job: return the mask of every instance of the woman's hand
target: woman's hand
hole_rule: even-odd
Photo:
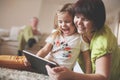
[[[50,66],[46,65],[46,67],[48,74],[51,79],[52,80],[72,80],[73,76],[72,78],[72,74],[73,72],[68,69],[67,68],[62,66],[51,68]]]

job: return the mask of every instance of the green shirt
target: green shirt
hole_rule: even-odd
[[[30,26],[24,26],[26,27],[22,30],[21,31],[18,36],[19,45],[18,49],[21,50],[25,49],[25,46],[29,39],[34,37],[32,30],[32,27]]]
[[[112,54],[112,58],[111,63],[112,61],[111,67],[111,71],[110,80],[120,80],[120,69],[119,71],[120,65],[120,48],[118,46],[117,40],[116,38],[108,26],[105,25],[100,31],[96,32],[95,33],[91,41],[90,45],[91,55],[92,69],[92,73],[96,72],[95,71],[95,66],[96,68],[95,63],[96,59],[97,59],[107,54]],[[85,72],[85,70],[83,58],[81,54],[80,55],[78,59],[78,61],[83,71]]]
[[[116,80],[120,79],[120,73],[119,69],[120,65],[120,50],[118,46],[117,40],[116,38],[110,29],[110,28],[105,25],[100,31],[95,33],[92,39],[90,44],[91,56],[92,68],[92,72],[95,72],[95,63],[96,59],[97,59],[106,54],[112,54],[112,65],[111,72],[111,76],[110,80]]]

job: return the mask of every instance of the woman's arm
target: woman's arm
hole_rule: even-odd
[[[46,43],[46,44],[43,48],[38,51],[36,55],[44,58],[51,50],[53,45],[49,43]]]
[[[102,74],[107,80],[109,78],[111,65],[111,54],[107,54],[102,57],[96,60],[96,70],[95,74]]]
[[[75,78],[75,79],[72,80],[108,80],[110,72],[111,58],[110,54],[106,54],[108,55],[105,55],[96,60],[96,64],[95,62],[96,66],[96,70],[95,74],[76,74],[78,73],[73,74]]]
[[[64,67],[60,67],[51,68],[48,66],[46,66],[48,73],[51,78],[53,78],[53,80],[108,80],[110,72],[110,68],[111,56],[109,55],[105,55],[96,60],[96,72],[93,74],[82,74],[71,71]],[[59,71],[55,71],[58,69],[56,68],[59,68]]]

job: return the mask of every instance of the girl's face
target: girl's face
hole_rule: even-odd
[[[68,12],[60,12],[58,15],[58,25],[64,36],[69,36],[75,33],[76,32],[76,28],[73,24],[73,20],[71,19],[73,19],[71,15],[70,16]]]
[[[92,21],[91,21],[83,16],[82,14],[75,14],[74,21],[75,24],[77,28],[78,32],[79,33],[84,35],[85,34],[90,34],[93,30],[93,25]]]

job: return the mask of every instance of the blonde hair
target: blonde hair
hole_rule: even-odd
[[[54,17],[54,29],[57,29],[58,27],[58,17],[57,12]]]
[[[59,13],[68,12],[72,17],[72,21],[74,18],[74,13],[73,4],[72,3],[68,3],[64,5],[56,14],[54,20],[54,24],[56,31],[52,33],[53,40],[54,38],[55,40],[56,36],[60,36],[62,32],[61,31],[61,30],[58,25],[58,15]],[[74,25],[74,22],[71,23]],[[76,29],[76,31],[77,31],[77,30]]]

